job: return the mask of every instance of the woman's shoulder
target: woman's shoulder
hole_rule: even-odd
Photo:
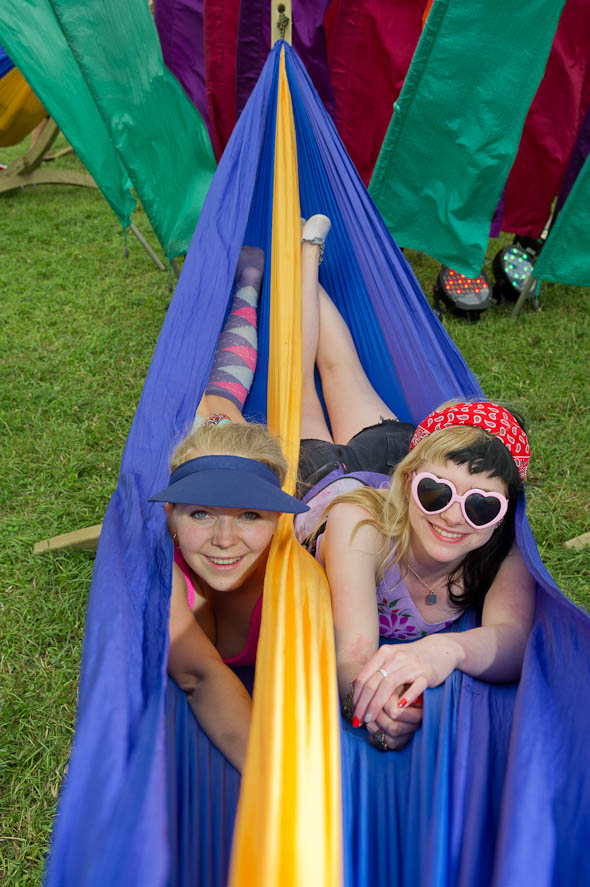
[[[373,521],[374,519],[372,514],[366,506],[357,502],[349,501],[339,501],[334,503],[328,515],[328,523],[344,525],[350,524],[354,525],[364,521]]]
[[[335,503],[329,513],[326,528],[326,538],[341,544],[349,549],[352,542],[366,551],[368,545],[371,552],[376,552],[382,543],[382,535],[375,525],[372,513],[365,507],[359,503],[346,501]]]

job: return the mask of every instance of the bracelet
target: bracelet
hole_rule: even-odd
[[[342,712],[345,718],[351,723],[353,719],[353,709],[352,704],[354,692],[354,688],[351,686],[342,704]]]

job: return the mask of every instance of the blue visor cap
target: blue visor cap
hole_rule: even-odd
[[[194,458],[182,464],[172,472],[168,487],[151,497],[149,501],[178,503],[214,507],[254,509],[286,513],[303,513],[309,510],[308,506],[282,490],[279,479],[272,469],[258,461],[242,457],[213,455]]]

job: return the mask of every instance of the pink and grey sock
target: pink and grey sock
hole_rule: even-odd
[[[244,246],[241,251],[234,281],[234,293],[229,313],[219,339],[205,394],[224,397],[231,400],[241,411],[251,386],[257,359],[257,306],[264,265],[264,252],[257,248]]]

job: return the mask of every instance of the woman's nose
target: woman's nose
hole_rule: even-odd
[[[457,525],[465,522],[461,507],[459,502],[454,502],[442,515],[448,525]]]
[[[233,524],[233,517],[225,515],[217,518],[215,522],[212,539],[214,545],[221,548],[230,548],[235,542],[235,534]]]

